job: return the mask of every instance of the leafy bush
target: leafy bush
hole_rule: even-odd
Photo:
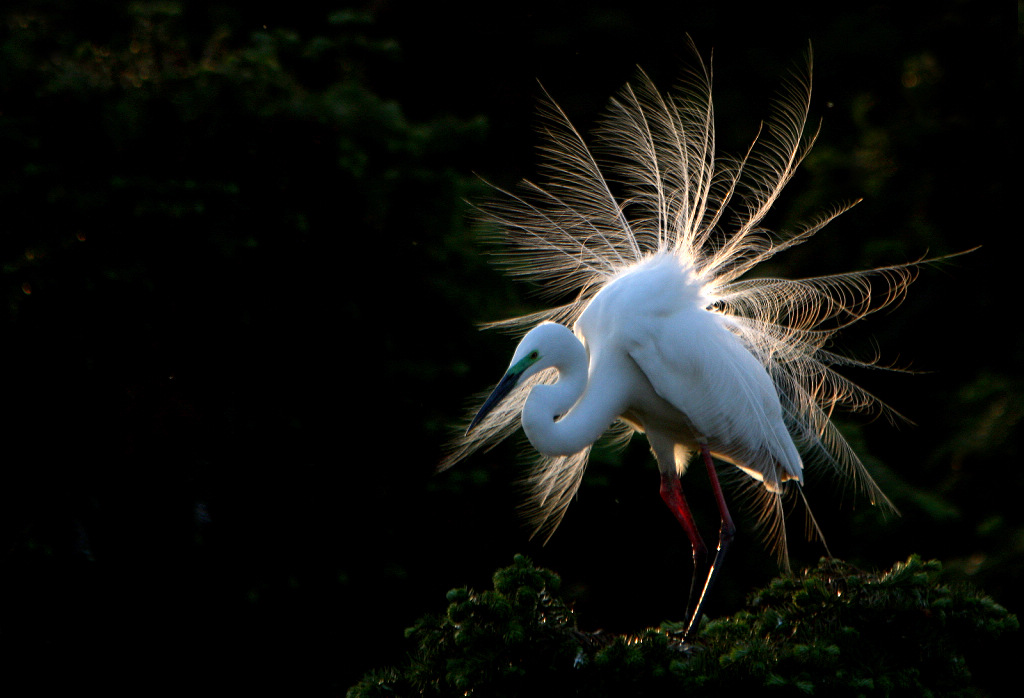
[[[789,696],[985,695],[984,687],[995,688],[999,684],[988,667],[985,675],[973,675],[970,667],[983,666],[1001,638],[1020,629],[1016,618],[986,596],[973,590],[936,583],[941,564],[914,556],[883,573],[860,572],[842,561],[822,559],[817,566],[791,578],[779,578],[749,596],[747,608],[732,617],[705,622],[694,645],[679,640],[680,624],[667,623],[635,635],[612,636],[578,631],[570,608],[558,595],[560,580],[552,571],[535,568],[527,557],[517,555],[513,565],[494,574],[494,589],[478,593],[465,588],[449,591],[446,614],[421,618],[406,634],[415,646],[407,666],[372,672],[348,692],[348,697],[475,695],[480,696],[572,695],[587,696],[710,696],[747,694]]]

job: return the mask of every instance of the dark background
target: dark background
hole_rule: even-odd
[[[865,199],[811,242],[773,261],[772,274],[813,275],[983,248],[924,270],[902,306],[844,334],[841,345],[860,357],[875,352],[916,374],[868,371],[850,373],[916,425],[839,416],[844,431],[903,514],[887,520],[837,485],[809,484],[809,495],[835,555],[868,568],[884,568],[914,552],[943,561],[949,581],[977,584],[1017,613],[1024,558],[1021,486],[1022,349],[1016,267],[1021,32],[1008,3],[671,3],[625,2],[422,3],[32,2],[4,10],[0,59],[0,247],[2,278],[0,421],[0,682],[136,690],[169,684],[201,692],[273,687],[299,694],[339,694],[369,669],[403,660],[403,629],[424,613],[441,611],[451,586],[487,587],[491,572],[521,551],[561,573],[583,629],[636,630],[682,614],[689,567],[686,541],[658,497],[657,470],[642,438],[620,455],[599,452],[565,521],[547,546],[531,541],[516,515],[522,444],[510,443],[437,476],[432,472],[475,394],[489,389],[505,369],[515,340],[474,326],[539,307],[529,288],[510,283],[489,263],[465,202],[487,193],[476,176],[507,187],[536,172],[534,111],[542,82],[584,132],[639,64],[666,90],[689,60],[686,33],[714,63],[719,148],[738,154],[750,143],[781,78],[814,45],[814,119],[825,123],[817,146],[769,220],[783,227],[839,201]],[[779,569],[741,516],[741,533],[708,613],[726,614]],[[716,526],[705,477],[696,470],[683,482],[710,539]],[[800,542],[802,521],[789,521],[795,566],[813,563],[823,550]]]

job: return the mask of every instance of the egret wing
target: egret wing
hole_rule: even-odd
[[[728,327],[725,317],[700,309],[691,309],[639,323],[629,354],[644,373],[658,395],[682,413],[696,434],[716,455],[732,462],[752,476],[763,481],[768,489],[777,492],[779,480],[796,479],[802,481],[802,462],[782,417],[782,410],[775,386],[763,365]]]

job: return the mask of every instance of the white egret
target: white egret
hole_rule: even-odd
[[[873,503],[893,507],[830,421],[834,408],[887,408],[833,368],[866,364],[824,348],[836,331],[901,299],[920,262],[797,280],[740,277],[775,254],[805,241],[853,204],[833,208],[797,230],[774,234],[760,224],[818,135],[804,136],[810,104],[810,66],[788,78],[770,117],[743,158],[716,155],[710,71],[694,49],[697,64],[677,91],[663,96],[643,72],[613,100],[590,148],[549,95],[542,106],[545,184],[523,183],[521,194],[504,191],[478,208],[503,232],[505,259],[515,272],[554,294],[575,293],[570,304],[492,324],[515,329],[534,326],[519,343],[505,376],[483,404],[441,468],[511,434],[520,424],[540,457],[530,477],[535,530],[551,535],[580,484],[592,444],[607,432],[623,437],[645,432],[661,471],[661,496],[690,538],[695,565],[688,606],[688,638],[699,624],[703,605],[735,530],[711,457],[740,468],[756,487],[763,510],[761,521],[784,566],[788,566],[781,502],[783,488],[803,485],[805,465],[827,466],[853,479]],[[707,550],[682,493],[679,479],[697,451],[706,467],[721,518],[718,549],[702,586]]]

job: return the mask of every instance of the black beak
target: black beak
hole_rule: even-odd
[[[509,371],[503,377],[488,397],[475,416],[466,431],[467,434],[475,428],[496,406],[502,402],[513,389],[517,386],[521,373]]]

